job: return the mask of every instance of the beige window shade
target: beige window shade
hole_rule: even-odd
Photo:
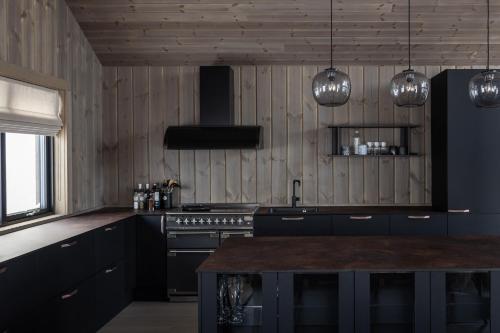
[[[10,79],[4,77],[0,77],[0,132],[6,132],[25,133],[41,135],[54,136],[61,130],[63,123],[61,119],[61,105],[60,96],[58,91]]]

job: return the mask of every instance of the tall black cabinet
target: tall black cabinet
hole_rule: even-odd
[[[433,201],[435,208],[453,213],[468,212],[475,214],[495,214],[500,213],[500,142],[499,137],[500,109],[490,109],[478,108],[471,102],[468,92],[468,82],[473,75],[477,74],[481,70],[446,70],[432,78],[432,153],[433,173],[432,177]]]

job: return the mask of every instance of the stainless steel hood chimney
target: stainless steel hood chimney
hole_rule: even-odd
[[[234,99],[233,70],[228,66],[200,66],[200,125],[180,126],[171,126],[167,128],[164,139],[164,147],[168,149],[253,149],[260,147],[261,139],[261,126],[234,126]]]

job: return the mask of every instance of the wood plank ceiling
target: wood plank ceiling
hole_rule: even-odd
[[[328,64],[330,35],[329,24],[330,17],[328,0],[156,0],[66,0],[100,59],[104,65],[133,65],[250,64]],[[414,0],[412,4],[412,55],[416,65],[484,65],[486,56],[486,0]],[[407,0],[334,0],[334,55],[336,64],[407,64]],[[491,0],[491,18],[492,63],[500,64],[500,0]]]

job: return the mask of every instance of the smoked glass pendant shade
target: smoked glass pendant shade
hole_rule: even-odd
[[[469,82],[469,94],[471,99],[475,105],[479,107],[492,108],[500,106],[500,73],[495,70],[487,70],[473,76]]]
[[[319,73],[314,77],[312,85],[313,95],[318,104],[330,107],[340,106],[346,103],[350,97],[351,89],[351,82],[349,76],[345,73],[335,68],[329,68]]]
[[[394,76],[390,84],[390,91],[394,104],[401,107],[415,107],[424,105],[428,97],[430,89],[430,83],[427,77],[423,74],[410,69],[408,69]]]

